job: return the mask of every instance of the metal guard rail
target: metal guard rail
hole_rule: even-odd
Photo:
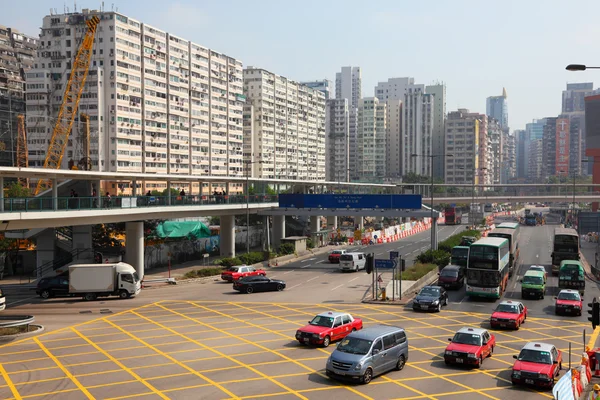
[[[35,320],[34,316],[15,315],[11,316],[0,316],[0,328],[9,328],[23,326],[32,324]]]

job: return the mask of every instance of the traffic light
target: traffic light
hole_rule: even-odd
[[[588,307],[590,307],[590,308],[587,313],[591,315],[591,317],[588,317],[588,320],[593,323],[592,324],[593,329],[597,329],[595,328],[600,325],[600,302],[599,304],[595,296],[592,303],[588,303]]]
[[[372,253],[366,255],[365,270],[367,274],[371,274],[373,270],[374,266],[374,256]]]

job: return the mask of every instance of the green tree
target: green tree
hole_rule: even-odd
[[[18,182],[14,182],[7,187],[5,193],[5,197],[10,198],[14,198],[31,197],[31,192],[29,188],[23,186],[19,183]]]

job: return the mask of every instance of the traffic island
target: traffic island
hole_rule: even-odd
[[[14,340],[25,338],[39,334],[44,331],[44,327],[41,325],[31,324],[26,325],[4,328],[0,328],[0,343],[5,343],[10,342]]]
[[[390,303],[400,305],[405,305],[409,303],[414,296],[414,292],[418,292],[422,288],[433,283],[437,280],[439,267],[434,264],[416,264],[405,270],[402,274],[398,273],[385,284],[382,274],[375,275],[377,289],[374,297],[372,292],[361,302],[370,304],[379,303]]]

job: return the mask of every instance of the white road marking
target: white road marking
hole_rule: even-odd
[[[306,281],[306,283],[307,283],[320,277],[322,275],[317,275],[319,276],[316,276]]]
[[[288,274],[295,271],[296,270],[292,270],[285,272],[284,275]]]
[[[354,278],[347,282],[349,283],[354,281],[358,279],[359,279],[359,277],[355,277],[357,278]]]
[[[333,291],[344,286],[346,284],[339,284],[341,285],[334,287],[336,288],[331,289],[331,291]]]
[[[300,262],[305,262],[314,260],[317,258],[311,258],[307,259]]]
[[[313,264],[307,264],[309,265],[302,266],[301,269],[303,269],[311,266]]]
[[[34,299],[36,297],[30,297],[28,298],[16,301],[6,303],[6,307],[16,304],[24,302],[30,300]]]
[[[289,288],[288,290],[290,290],[299,286],[303,284],[301,283],[296,285],[295,285]]]

